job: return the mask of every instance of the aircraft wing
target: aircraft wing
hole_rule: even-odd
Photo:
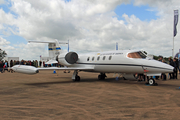
[[[36,68],[39,70],[94,70],[94,67],[59,67],[61,68],[57,67],[49,67],[45,68]]]
[[[41,68],[37,68],[33,66],[21,65],[16,65],[11,68],[12,69],[16,72],[18,72],[28,74],[35,74],[39,72],[39,70],[75,70],[86,71],[90,71],[94,70],[94,67],[60,67],[62,68],[56,67],[51,67]]]

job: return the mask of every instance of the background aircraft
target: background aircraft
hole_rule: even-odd
[[[39,70],[74,70],[72,77],[73,82],[74,81],[80,81],[80,76],[78,76],[78,72],[82,71],[91,72],[96,72],[101,73],[98,75],[98,79],[101,80],[105,79],[106,75],[106,73],[121,73],[124,77],[126,79],[136,79],[134,75],[137,74],[143,74],[147,76],[160,76],[162,72],[163,73],[168,73],[173,72],[173,67],[167,64],[148,58],[144,52],[136,50],[121,50],[102,52],[96,52],[84,54],[79,54],[79,55],[75,52],[62,52],[58,40],[46,42],[40,41],[30,41],[28,42],[44,43],[48,43],[49,55],[51,57],[51,61],[58,61],[61,65],[68,66],[66,67],[60,68],[56,67],[42,68],[36,68],[32,66],[20,65],[16,65],[12,67],[13,70],[17,72],[28,74],[35,74],[39,72]],[[147,80],[150,85],[154,85],[155,84],[155,80],[151,77]]]

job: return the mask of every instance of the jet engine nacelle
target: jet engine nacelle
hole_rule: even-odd
[[[16,72],[28,74],[35,74],[39,72],[39,71],[36,67],[23,65],[16,65],[11,68],[11,69]]]
[[[71,65],[76,63],[78,59],[78,54],[74,52],[69,52],[67,53],[63,53],[58,56],[58,60],[60,63],[61,64],[67,66],[71,66]]]

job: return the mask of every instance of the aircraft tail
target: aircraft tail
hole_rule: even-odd
[[[48,46],[49,56],[51,59],[55,59],[57,55],[58,56],[61,52],[61,48],[59,44],[69,44],[65,42],[60,42],[57,40],[53,40],[55,41],[28,41],[30,44],[30,42],[35,43],[48,43]]]

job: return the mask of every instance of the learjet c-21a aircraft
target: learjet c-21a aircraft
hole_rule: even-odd
[[[144,74],[148,76],[160,76],[162,72],[163,73],[168,73],[173,72],[173,67],[167,64],[148,58],[145,53],[141,51],[127,50],[120,50],[104,52],[97,52],[85,54],[78,55],[76,52],[62,52],[58,41],[56,40],[51,42],[35,41],[30,41],[28,42],[43,43],[48,43],[49,55],[52,58],[54,58],[54,61],[58,61],[61,65],[68,66],[66,67],[60,67],[62,68],[57,67],[41,68],[36,68],[32,66],[20,65],[16,65],[11,68],[16,72],[24,73],[29,74],[35,74],[39,72],[39,70],[74,70],[74,72],[72,76],[72,80],[75,81],[80,81],[80,77],[78,76],[78,72],[82,71],[91,72],[97,72],[101,74],[98,77],[99,81],[105,79],[106,75],[106,73],[121,73],[125,79],[136,79],[134,75],[137,74]],[[155,80],[151,77],[147,80],[150,85],[154,85],[155,84]]]

